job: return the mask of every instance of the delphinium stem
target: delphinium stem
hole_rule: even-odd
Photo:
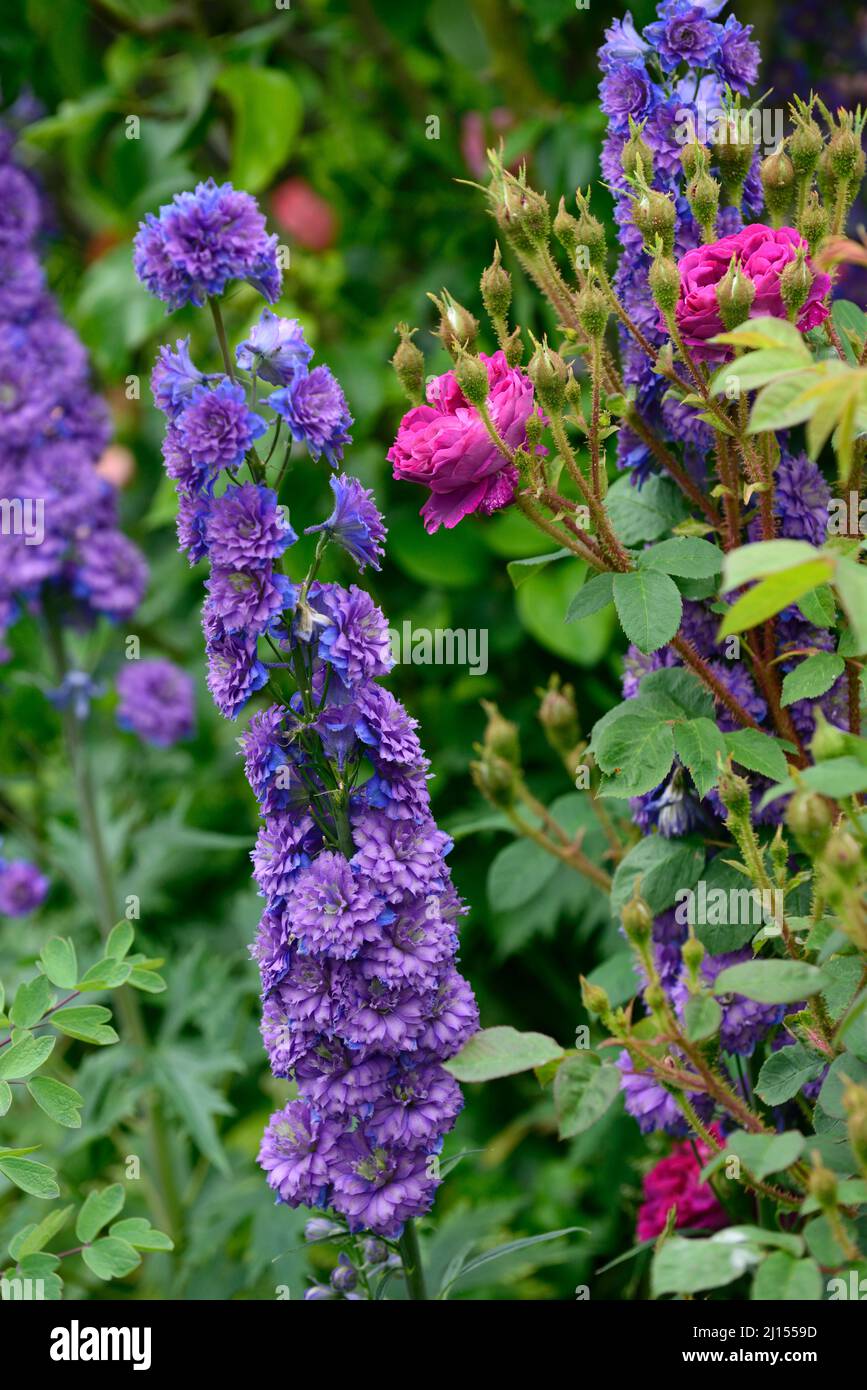
[[[96,790],[80,723],[72,709],[62,711],[63,730],[74,777],[79,816],[92,857],[99,909],[98,915],[102,937],[106,939],[118,919],[116,886],[99,814]],[[151,1185],[159,1224],[166,1225],[177,1246],[183,1230],[183,1209],[175,1180],[166,1119],[161,1102],[157,1099],[145,1102],[145,1119],[153,1145],[158,1183]],[[137,997],[131,990],[123,989],[117,993],[117,1009],[124,1034],[143,1057],[148,1047],[147,1035]],[[49,618],[47,626],[48,638],[60,685],[69,671],[62,629],[56,620]]]
[[[428,1297],[416,1227],[414,1220],[408,1220],[404,1226],[403,1232],[398,1242],[409,1296],[412,1301],[427,1301]]]

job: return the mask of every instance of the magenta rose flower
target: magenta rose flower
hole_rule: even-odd
[[[780,290],[780,278],[783,271],[806,243],[795,229],[788,227],[775,229],[756,222],[710,245],[702,245],[686,253],[680,261],[681,289],[676,311],[676,320],[686,345],[698,360],[722,362],[731,355],[730,349],[720,345],[710,345],[708,340],[724,331],[716,296],[716,286],[725,277],[733,255],[737,256],[744,272],[755,283],[756,293],[750,312],[750,318],[771,317],[785,319],[787,315]],[[823,302],[830,288],[830,279],[826,274],[815,271],[808,259],[814,277],[808,298],[798,314],[797,327],[804,332],[827,319],[830,311]]]
[[[644,1200],[638,1214],[637,1239],[643,1241],[654,1239],[664,1229],[668,1212],[673,1206],[676,1212],[675,1227],[716,1231],[730,1224],[730,1219],[709,1183],[699,1181],[702,1165],[713,1155],[710,1146],[697,1139],[694,1149],[689,1141],[676,1144],[670,1154],[654,1165],[643,1181]],[[714,1125],[710,1131],[719,1141],[721,1137],[718,1126]]]
[[[466,402],[452,370],[428,383],[427,404],[412,408],[403,418],[394,444],[388,454],[395,479],[415,482],[430,489],[431,495],[421,510],[427,532],[433,533],[442,525],[451,528],[473,511],[488,515],[513,501],[519,472],[494,445],[477,409]],[[501,437],[514,450],[526,443],[526,423],[533,410],[533,385],[519,368],[509,368],[502,350],[490,357],[480,353],[480,360],[486,364],[490,386],[487,407]]]

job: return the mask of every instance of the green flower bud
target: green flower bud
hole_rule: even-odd
[[[603,292],[594,285],[586,285],[576,299],[576,310],[581,327],[591,339],[600,339],[604,334],[610,314],[609,302]]]
[[[521,364],[524,354],[524,344],[520,327],[516,326],[508,336],[506,340],[504,349],[507,362],[510,367],[515,367]]]
[[[662,1014],[665,1010],[667,1002],[665,992],[659,984],[652,982],[645,988],[644,995],[645,1003],[652,1013],[657,1014]]]
[[[857,841],[849,832],[842,828],[836,828],[829,836],[824,850],[823,861],[828,870],[843,883],[850,886],[857,882],[861,868],[861,852]]]
[[[478,322],[471,312],[455,300],[447,291],[443,290],[441,299],[431,293],[427,295],[440,311],[440,322],[436,331],[448,353],[456,358],[462,350],[472,349],[478,336],[479,326]]]
[[[546,198],[526,185],[524,173],[518,179],[504,170],[495,213],[499,225],[518,249],[531,252],[546,244],[550,234],[550,212]]]
[[[486,365],[478,358],[462,351],[456,360],[455,379],[467,401],[472,405],[479,406],[484,405],[489,393],[489,379]]]
[[[691,935],[683,944],[681,950],[682,959],[692,977],[696,979],[706,953],[703,944],[695,937]]]
[[[514,803],[517,792],[517,776],[512,764],[491,754],[484,754],[482,749],[477,746],[478,751],[484,755],[477,761],[471,762],[470,769],[473,782],[480,793],[493,805],[500,808],[508,808]]]
[[[814,256],[818,248],[828,233],[830,223],[828,212],[820,202],[816,191],[811,191],[808,195],[807,201],[804,209],[797,221],[797,229],[807,242],[810,256]]]
[[[554,350],[548,347],[547,341],[543,344],[537,344],[527,368],[527,373],[534,386],[537,397],[545,411],[554,414],[561,414],[565,401],[565,387],[568,377],[568,369],[562,358]]]
[[[484,752],[506,761],[517,768],[520,763],[519,729],[517,725],[503,716],[495,703],[482,699],[482,706],[487,716],[487,722],[484,738]]]
[[[781,146],[763,160],[760,167],[760,174],[765,197],[765,203],[775,225],[784,225],[790,216],[795,194],[795,171],[792,161]]]
[[[748,820],[751,815],[751,809],[750,786],[746,779],[735,773],[730,765],[723,768],[719,778],[718,789],[720,797],[729,814],[737,819]]]
[[[538,717],[548,741],[557,752],[564,756],[574,749],[580,737],[580,730],[574,688],[571,684],[561,685],[559,677],[552,675],[549,685],[542,697],[538,712]]]
[[[834,176],[845,183],[854,177],[860,161],[861,147],[860,141],[851,126],[851,117],[849,117],[832,136],[828,146],[829,166]]]
[[[739,208],[745,180],[751,168],[755,147],[749,115],[738,111],[733,113],[730,119],[720,125],[715,132],[712,149],[720,174],[723,202]]]
[[[404,323],[399,323],[394,330],[400,335],[400,342],[391,360],[392,365],[401,384],[412,404],[416,405],[422,403],[424,399],[425,367],[424,355],[411,338],[418,331]]]
[[[785,267],[780,277],[780,286],[781,296],[790,319],[796,323],[799,311],[807,301],[813,284],[814,274],[806,262],[806,250],[803,245],[798,247],[795,259]]]
[[[675,207],[671,197],[654,190],[647,190],[639,195],[633,207],[633,221],[643,236],[646,250],[652,254],[656,246],[657,238],[661,241],[663,255],[671,257],[674,247],[675,221]]]
[[[646,901],[638,895],[637,890],[623,907],[621,918],[624,931],[631,942],[638,946],[642,945],[650,939],[653,925],[653,915]]]
[[[848,748],[848,740],[845,731],[830,723],[825,716],[821,709],[817,707],[815,730],[809,745],[810,752],[814,762],[819,762],[845,755]]]
[[[687,182],[691,182],[699,172],[708,170],[710,161],[709,150],[697,141],[692,141],[681,148],[680,159],[681,165]]]
[[[791,799],[786,810],[786,822],[803,852],[812,858],[821,853],[827,843],[832,827],[832,819],[831,812],[825,799],[817,793],[809,791],[798,791]]]
[[[788,149],[796,177],[800,180],[812,179],[824,147],[824,142],[820,128],[809,114],[794,116],[795,129],[788,139]]]
[[[691,211],[706,237],[711,238],[715,235],[715,231],[720,197],[720,183],[703,170],[699,170],[687,186],[687,198]]]
[[[680,274],[676,262],[670,257],[658,256],[652,262],[649,273],[649,285],[655,302],[664,315],[673,313],[679,299],[681,284]]]
[[[637,178],[648,185],[652,184],[654,173],[653,153],[641,136],[642,126],[637,126],[630,116],[630,136],[623,149],[621,157],[622,168],[628,178]]]
[[[715,292],[721,318],[725,329],[730,331],[749,318],[752,304],[755,298],[756,288],[751,278],[747,275],[737,257],[733,255],[725,277],[717,284]]]
[[[582,248],[586,248],[586,259],[590,267],[604,270],[606,259],[606,241],[603,225],[591,214],[589,206],[589,198],[578,189],[576,193],[576,201],[579,211],[575,230],[576,238],[576,254],[581,257]]]
[[[553,231],[555,236],[564,248],[571,262],[575,261],[578,238],[578,220],[566,210],[565,199],[561,196],[557,211],[553,223]]]
[[[603,987],[589,983],[585,977],[581,975],[580,982],[582,1002],[585,1008],[589,1013],[600,1016],[604,1016],[610,1013],[611,1009],[609,997]]]
[[[814,1150],[812,1154],[812,1161],[813,1165],[808,1180],[808,1189],[811,1195],[817,1202],[823,1211],[832,1211],[837,1207],[838,1189],[838,1183],[835,1174],[823,1164],[818,1150]]]
[[[492,262],[484,271],[481,278],[480,286],[485,309],[492,320],[505,319],[508,314],[512,297],[511,276],[502,265],[499,244],[495,244],[494,256]]]

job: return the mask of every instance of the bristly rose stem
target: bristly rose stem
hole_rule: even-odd
[[[62,710],[62,724],[74,777],[81,824],[90,847],[99,902],[99,920],[103,939],[107,938],[118,919],[116,890],[113,873],[99,816],[96,792],[80,725],[73,710]],[[150,1186],[159,1225],[168,1227],[177,1247],[182,1241],[184,1218],[182,1205],[176,1183],[168,1138],[167,1123],[161,1101],[156,1099],[144,1102],[148,1127],[153,1143],[159,1182]],[[117,996],[117,1007],[124,1031],[141,1057],[146,1057],[148,1040],[137,997],[131,989],[121,989]],[[64,681],[68,667],[62,627],[54,615],[48,615],[46,630],[59,685]]]
[[[428,1301],[425,1278],[422,1264],[417,1232],[414,1220],[410,1219],[406,1222],[398,1243],[406,1280],[408,1294],[412,1301]]]

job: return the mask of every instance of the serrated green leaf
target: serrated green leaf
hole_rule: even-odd
[[[780,1106],[798,1094],[806,1084],[818,1078],[827,1064],[825,1060],[812,1053],[801,1042],[797,1041],[772,1054],[763,1063],[756,1086],[756,1094],[769,1106]]]
[[[776,539],[747,544],[729,552],[724,559],[722,592],[727,593],[751,581],[765,578],[769,576],[815,560],[819,557],[820,552],[806,541],[786,539]]]
[[[788,960],[756,960],[726,967],[716,978],[714,989],[715,995],[739,994],[758,1002],[768,1004],[791,1003],[818,993],[828,985],[828,976],[823,970],[803,962]]]
[[[717,782],[720,768],[720,759],[725,759],[726,747],[723,736],[713,720],[702,718],[688,721],[676,726],[674,730],[674,743],[677,756],[690,772],[699,794],[703,798]]]
[[[757,583],[729,608],[720,626],[718,639],[751,629],[795,602],[805,593],[832,578],[835,567],[830,559],[821,557],[770,575]]]
[[[554,1082],[554,1099],[560,1138],[564,1140],[572,1138],[590,1128],[607,1112],[619,1093],[621,1077],[619,1069],[612,1063],[601,1063],[595,1054],[585,1052],[564,1059],[557,1070]]]
[[[611,486],[605,498],[605,505],[619,539],[628,546],[658,539],[687,517],[688,510],[683,497],[675,483],[669,478],[653,475],[639,488],[634,485],[629,475],[617,479]]]
[[[834,684],[845,669],[845,661],[834,653],[818,652],[801,661],[794,669],[785,675],[782,686],[781,706],[785,706],[804,699],[814,699],[826,693]]]
[[[783,1251],[775,1251],[768,1255],[757,1268],[750,1295],[753,1301],[816,1301],[822,1299],[822,1275],[818,1264],[811,1258],[797,1259]]]
[[[671,575],[687,578],[710,578],[722,571],[724,558],[723,553],[716,545],[697,537],[675,537],[653,545],[638,555],[640,567],[656,569]]]
[[[807,351],[800,333],[794,325],[783,319],[768,316],[752,318],[733,329],[715,336],[711,341],[718,344],[725,344],[753,349],[773,349],[779,347],[787,348],[793,351]]]
[[[678,631],[682,614],[682,599],[676,584],[668,575],[656,570],[639,570],[634,572],[616,574],[613,583],[613,596],[619,619],[627,638],[646,654],[651,654],[670,641]]]
[[[732,398],[736,399],[745,392],[755,390],[795,372],[801,372],[811,365],[810,353],[802,341],[797,346],[785,347],[761,348],[742,355],[715,371],[708,388],[715,394],[729,394],[733,385],[737,389]]]
[[[787,776],[789,769],[785,755],[777,740],[770,735],[758,730],[744,729],[723,734],[726,747],[734,762],[747,769],[779,782]]]
[[[721,1005],[712,996],[704,994],[688,996],[684,1010],[684,1019],[687,1038],[694,1043],[704,1041],[716,1035],[719,1030],[722,1017]]]
[[[774,1134],[760,1134],[735,1131],[728,1136],[725,1142],[725,1152],[735,1154],[749,1171],[757,1178],[763,1179],[774,1173],[783,1171],[798,1160],[805,1147],[807,1137],[796,1131]]]
[[[571,601],[565,617],[567,623],[573,622],[600,610],[613,601],[613,575],[610,573],[596,574],[589,578]]]
[[[701,875],[705,862],[705,852],[703,847],[685,840],[669,840],[657,834],[643,839],[631,848],[617,867],[612,883],[611,900],[612,915],[618,916],[632,893],[636,879],[640,878],[640,892],[654,914],[661,913],[674,904],[678,891],[694,887]]]
[[[867,654],[867,567],[861,565],[847,556],[839,556],[837,564],[835,586],[841,603],[849,623],[855,649],[853,655]]]
[[[11,1105],[13,1096],[12,1089],[6,1081],[0,1081],[0,1118],[7,1113]]]
[[[604,788],[605,794],[620,797],[630,797],[653,789],[667,776],[674,757],[674,735],[671,726],[654,715],[627,714],[604,728],[594,751],[598,766],[608,776]]]

